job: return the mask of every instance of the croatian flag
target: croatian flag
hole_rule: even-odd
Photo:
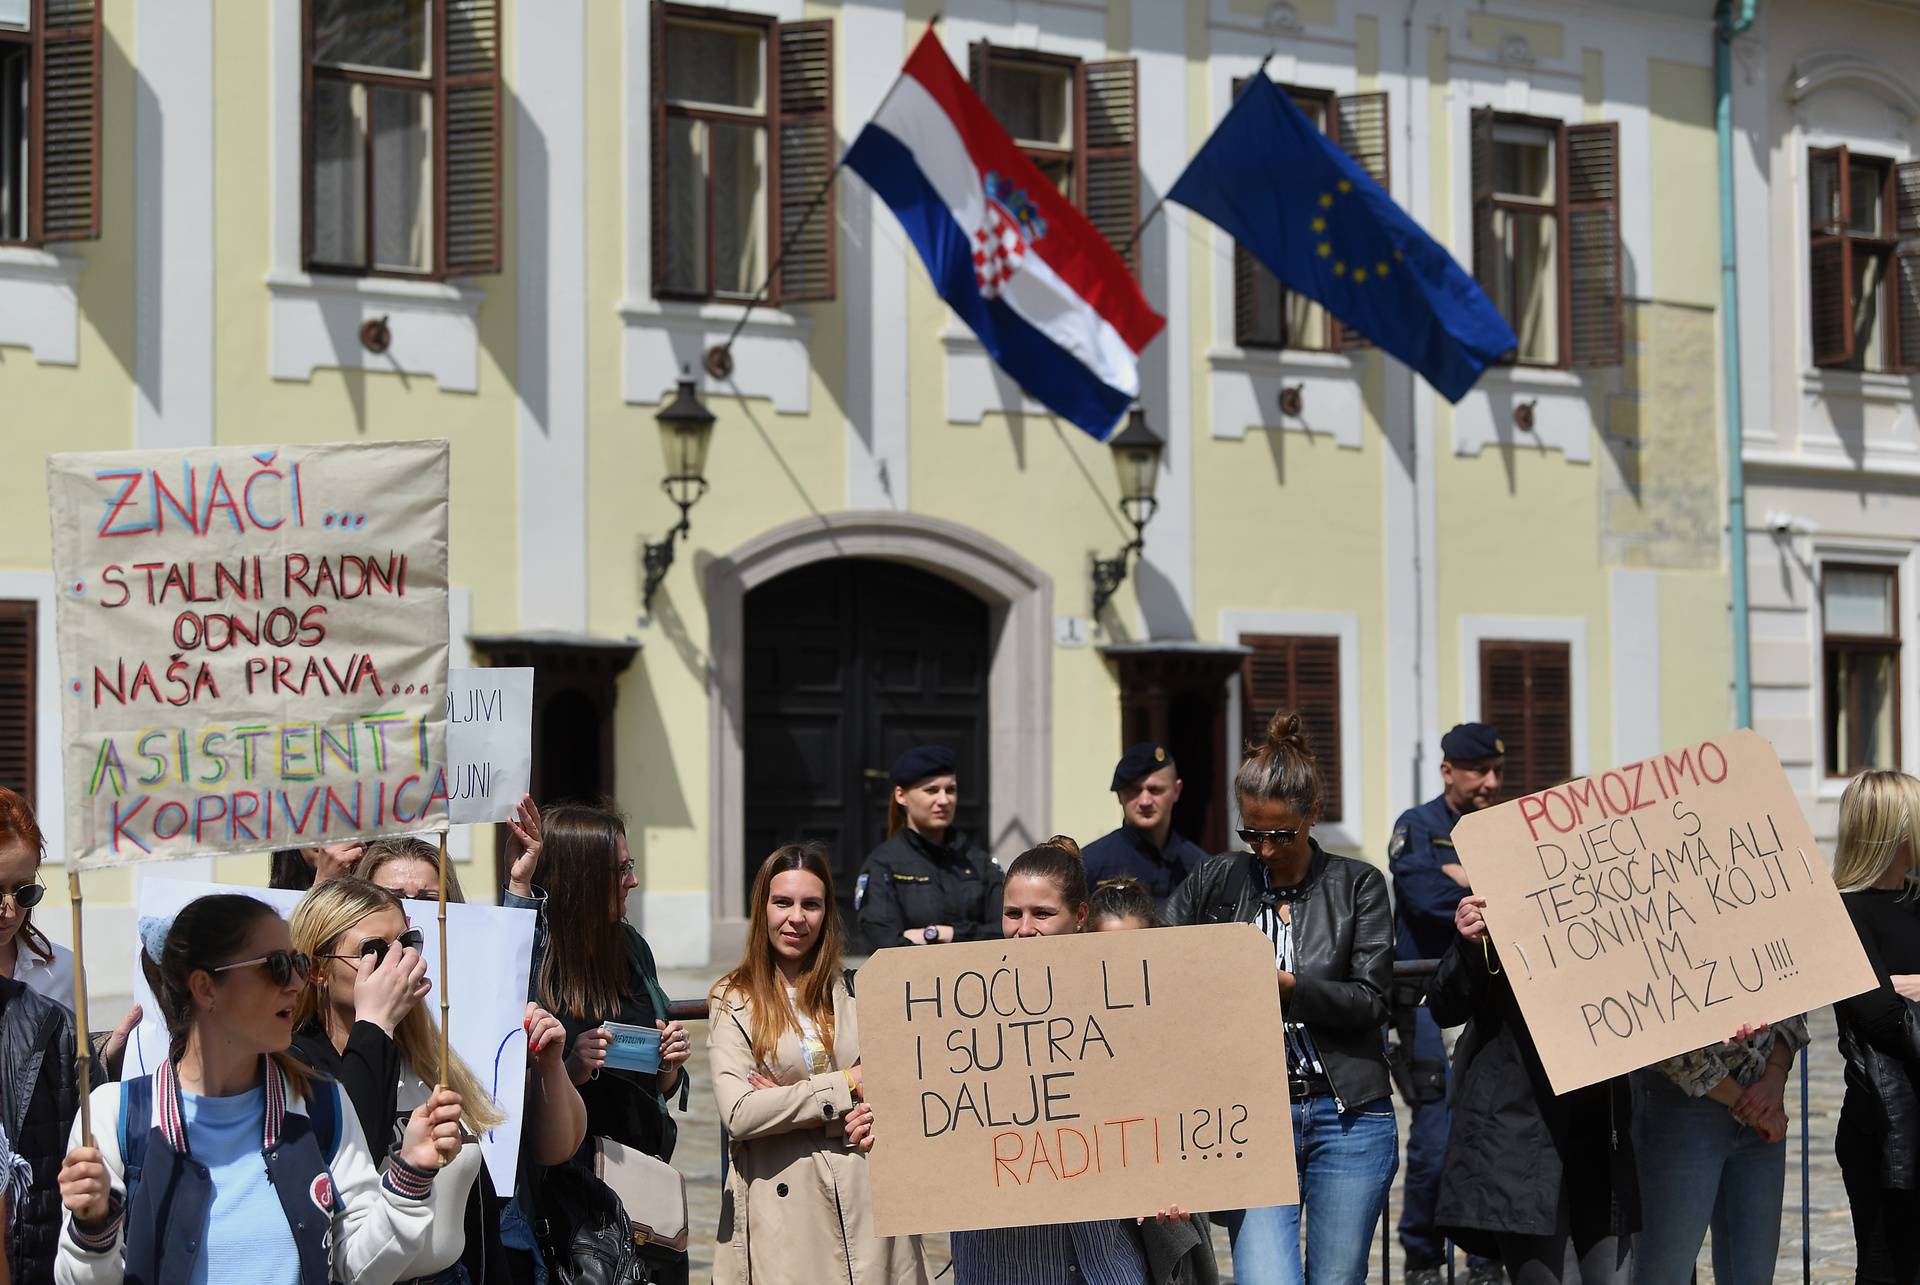
[[[931,28],[910,56],[896,84],[844,158],[893,211],[918,249],[940,295],[970,327],[996,362],[1046,408],[1104,441],[1138,395],[1138,353],[1165,325],[1145,299],[1121,256],[1023,153],[953,66]]]

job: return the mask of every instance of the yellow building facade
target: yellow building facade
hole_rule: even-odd
[[[52,450],[449,437],[455,663],[537,663],[536,781],[548,796],[604,787],[627,809],[642,882],[632,913],[665,963],[700,963],[738,950],[751,867],[776,838],[831,837],[849,876],[878,824],[872,774],[912,739],[958,739],[971,822],[1003,860],[1054,831],[1090,838],[1119,822],[1107,779],[1125,741],[1147,735],[1176,744],[1192,796],[1181,824],[1226,842],[1225,790],[1250,713],[1300,703],[1335,774],[1321,841],[1381,861],[1396,813],[1438,791],[1438,736],[1463,718],[1504,720],[1522,777],[1577,773],[1727,727],[1729,658],[1720,435],[1711,17],[1704,5],[1220,0],[751,0],[702,8],[631,0],[499,0],[395,3],[434,51],[441,26],[490,29],[499,54],[499,271],[438,277],[431,134],[377,75],[364,91],[323,89],[327,0],[98,0],[98,237],[0,249],[0,599],[32,652],[3,651],[31,740],[24,760],[58,859],[59,740],[43,459]],[[1262,69],[1367,147],[1396,200],[1502,296],[1528,351],[1452,406],[1376,350],[1330,344],[1325,322],[1248,274],[1224,232],[1169,206],[1139,236],[1135,270],[1168,327],[1142,354],[1140,412],[1165,445],[1143,554],[1097,616],[1089,566],[1129,540],[1108,448],[1026,402],[941,302],[901,228],[855,176],[839,179],[829,208],[827,300],[762,306],[743,326],[725,379],[704,366],[743,311],[723,286],[757,279],[809,191],[789,35],[826,59],[834,155],[867,120],[938,7],[940,39],[962,72],[991,68],[991,100],[1031,152],[1096,203],[1096,134],[1129,150],[1138,190],[1100,215],[1148,213],[1229,105],[1236,81]],[[673,526],[656,418],[685,372],[716,421],[688,536],[648,604],[643,549]],[[96,990],[124,991],[133,876],[89,877]],[[350,171],[372,190],[361,250],[393,271],[341,271],[315,254],[353,252]],[[493,836],[458,839],[478,890],[492,882]],[[264,879],[263,857],[209,862],[221,878]],[[1138,91],[1118,109],[1098,71],[1118,63]]]

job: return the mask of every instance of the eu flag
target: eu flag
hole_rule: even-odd
[[[1231,234],[1288,287],[1321,303],[1334,316],[1419,372],[1451,402],[1465,396],[1486,366],[1518,346],[1514,331],[1476,282],[1354,160],[1316,127],[1263,72],[1254,76],[1166,197],[1201,214]]]

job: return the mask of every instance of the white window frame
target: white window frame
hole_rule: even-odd
[[[1827,732],[1824,595],[1821,569],[1830,562],[1891,568],[1895,573],[1901,616],[1897,623],[1901,641],[1898,681],[1903,697],[1900,701],[1900,754],[1894,769],[1904,771],[1913,759],[1914,736],[1920,732],[1920,699],[1905,698],[1920,682],[1920,659],[1912,642],[1920,635],[1920,623],[1913,594],[1916,586],[1915,545],[1818,537],[1810,542],[1812,576],[1808,611],[1812,627],[1808,643],[1811,650],[1809,692],[1812,725],[1810,743],[1813,761],[1810,767],[1816,786],[1815,797],[1822,802],[1837,801],[1849,782],[1847,777],[1829,778],[1826,773]]]

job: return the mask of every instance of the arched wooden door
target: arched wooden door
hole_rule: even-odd
[[[744,820],[746,889],[764,858],[780,844],[803,839],[821,839],[832,852],[838,901],[850,924],[855,879],[869,850],[884,837],[888,797],[887,767],[898,754],[916,743],[945,743],[957,754],[961,792],[958,826],[979,837],[987,816],[989,615],[986,605],[951,582],[904,564],[845,558],[812,564],[752,589],[745,598]]]

